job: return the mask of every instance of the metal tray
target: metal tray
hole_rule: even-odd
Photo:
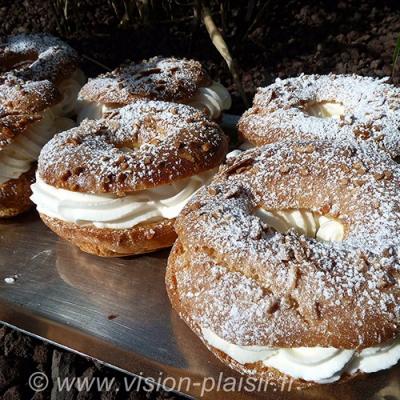
[[[236,389],[240,386],[240,375],[227,368],[212,355],[171,309],[164,285],[164,275],[168,251],[137,257],[105,259],[86,254],[56,236],[41,222],[36,212],[32,211],[17,218],[0,221],[0,319],[5,323],[68,349],[94,358],[106,364],[134,375],[148,377],[196,398],[207,388],[203,398],[240,399],[266,398],[271,399],[391,399],[400,399],[400,366],[355,380],[348,384],[326,385],[316,389],[302,391],[274,388],[270,385],[257,392],[238,391],[232,392],[232,386],[225,386],[230,392],[218,390],[216,386],[236,379]],[[191,378],[191,385],[187,384],[187,378]]]
[[[210,353],[171,309],[164,286],[164,274],[168,251],[138,257],[105,259],[86,254],[56,236],[43,225],[34,211],[14,219],[0,222],[0,319],[6,323],[69,349],[89,356],[129,373],[157,379],[171,377],[177,381],[183,377],[190,377],[193,383],[190,388],[185,387],[180,389],[193,397],[200,397],[203,380],[209,377],[217,380],[222,372],[223,378],[232,377],[239,379],[239,375],[225,367]],[[275,391],[271,387],[265,392],[258,393],[206,392],[204,398],[333,399],[400,399],[400,365],[390,370],[370,375],[348,384],[330,385],[314,390],[285,392]],[[17,276],[14,283],[6,283],[5,279]],[[168,387],[168,379],[164,382]]]

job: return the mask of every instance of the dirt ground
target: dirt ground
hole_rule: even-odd
[[[247,96],[250,101],[257,87],[271,83],[277,77],[295,76],[301,73],[355,73],[382,77],[392,75],[392,59],[396,40],[400,32],[400,3],[395,0],[300,1],[296,0],[283,1],[275,0],[265,1],[262,10],[256,15],[247,16],[248,2],[233,1],[224,24],[217,11],[214,16],[216,24],[221,27],[233,57],[237,60],[241,74],[241,80]],[[220,80],[231,90],[234,98],[233,112],[242,113],[244,106],[224,61],[212,45],[205,28],[193,19],[193,7],[181,5],[178,11],[182,17],[172,22],[163,19],[159,22],[144,25],[124,21],[122,7],[116,10],[114,6],[123,2],[116,0],[82,0],[78,2],[69,2],[66,10],[54,5],[66,0],[0,0],[0,34],[47,31],[58,35],[69,41],[83,56],[83,66],[89,77],[105,71],[101,64],[111,69],[128,59],[139,60],[159,54],[182,56],[197,58],[205,64],[213,78]],[[393,72],[393,82],[398,83],[400,79],[400,67]],[[185,4],[190,2],[181,0],[178,4]]]
[[[121,373],[85,358],[60,349],[6,327],[0,325],[0,400],[45,400],[49,399],[56,400],[92,400],[96,399],[105,400],[156,400],[179,399],[175,395],[161,390],[150,391],[148,386],[141,389],[139,383],[132,383],[131,378]],[[57,390],[57,377],[62,381],[66,377],[74,377],[82,380],[85,379],[98,378],[100,383],[107,377],[111,383],[110,390],[99,391],[95,389],[88,391],[74,387],[70,391],[65,390],[61,391]],[[34,393],[29,386],[29,379],[31,375],[40,372],[48,376],[49,384],[46,390]],[[125,389],[125,382],[135,389],[128,393]]]
[[[223,21],[216,15],[217,25],[224,27],[223,33],[233,56],[237,61],[241,74],[241,80],[247,96],[250,101],[257,87],[269,84],[277,77],[295,76],[301,73],[355,73],[380,77],[389,76],[395,84],[400,83],[400,67],[393,68],[392,59],[396,41],[400,33],[400,2],[383,0],[311,1],[276,1],[267,1],[258,19],[248,17],[242,10],[244,2],[234,1],[227,21]],[[232,92],[234,100],[232,112],[241,113],[245,107],[224,61],[212,45],[205,29],[190,18],[193,10],[188,6],[180,11],[182,15],[189,14],[174,22],[162,21],[156,24],[140,25],[124,20],[120,10],[113,9],[114,1],[80,0],[60,17],[60,9],[54,5],[64,2],[59,0],[0,0],[0,35],[25,32],[51,32],[64,38],[81,53],[84,70],[90,77],[115,67],[126,59],[140,60],[157,54],[183,56],[197,58],[205,64],[213,78],[222,81]],[[33,371],[44,371],[51,377],[55,372],[80,376],[123,376],[88,360],[55,348],[6,328],[0,328],[0,399],[29,399],[34,394],[28,389],[27,378]],[[61,399],[123,399],[162,399],[175,397],[164,392],[147,393],[143,392],[128,394],[116,391],[99,394],[77,392],[53,395],[50,389],[32,397],[36,399],[56,398]]]

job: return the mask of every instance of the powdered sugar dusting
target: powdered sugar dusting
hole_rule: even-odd
[[[197,326],[209,328],[227,341],[241,345],[261,345],[275,347],[311,347],[362,348],[372,346],[396,336],[399,332],[400,298],[399,280],[400,224],[400,173],[397,166],[390,158],[367,147],[333,144],[324,142],[279,143],[248,151],[230,161],[215,178],[210,186],[201,190],[191,201],[178,219],[176,225],[180,249],[176,250],[176,262],[168,267],[175,269],[176,286],[182,308],[188,312],[182,314],[184,318],[191,318]],[[273,231],[253,213],[260,206],[269,210],[305,209],[337,218],[345,225],[345,240],[341,242],[322,243],[294,232],[280,233]]]
[[[82,89],[79,96],[81,100],[97,101],[103,104],[126,105],[138,98],[144,98],[168,101],[181,101],[194,95],[200,86],[205,86],[211,82],[206,73],[199,62],[193,60],[170,58],[164,58],[159,56],[137,63],[130,63],[115,70],[90,80]]]
[[[6,42],[2,44],[0,56],[0,62],[2,65],[15,57],[20,61],[16,64],[12,65],[12,73],[18,78],[35,81],[48,80],[54,82],[65,78],[77,68],[78,62],[78,57],[76,52],[68,45],[61,40],[53,36],[45,34],[22,34],[8,37]]]
[[[43,149],[40,156],[38,170],[40,175],[48,184],[69,190],[97,193],[109,192],[124,193],[171,182],[177,179],[184,178],[216,167],[222,161],[227,149],[227,139],[216,123],[210,122],[204,114],[189,106],[155,101],[138,101],[117,111],[107,119],[95,121],[85,120],[80,127],[61,133],[52,139]]]
[[[400,89],[392,85],[386,83],[386,79],[378,79],[353,75],[301,75],[297,77],[283,80],[277,79],[275,83],[265,88],[260,88],[255,97],[253,107],[246,112],[242,117],[239,124],[239,129],[248,140],[258,145],[289,139],[298,139],[302,140],[315,139],[340,140],[363,142],[368,142],[376,148],[386,150],[393,158],[400,155]],[[339,118],[320,118],[308,115],[305,109],[309,103],[333,102],[343,106],[343,115]]]
[[[12,142],[17,135],[25,130],[27,126],[41,118],[41,112],[58,101],[61,98],[56,86],[60,81],[70,75],[77,67],[77,54],[72,48],[57,38],[43,34],[21,35],[7,37],[0,47],[0,150]]]

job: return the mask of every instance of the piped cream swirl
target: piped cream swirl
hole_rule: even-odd
[[[269,211],[259,207],[254,214],[257,216],[278,232],[286,232],[293,228],[298,233],[306,236],[315,238],[320,241],[330,242],[335,241],[342,241],[344,237],[344,225],[337,219],[317,214],[307,210],[279,210]]]
[[[231,97],[229,93],[225,87],[219,83],[214,81],[211,86],[199,88],[196,94],[189,100],[187,104],[203,111],[208,114],[211,119],[218,119],[224,110],[228,110],[231,106]]]
[[[78,110],[77,121],[79,125],[84,119],[97,120],[105,117],[107,113],[119,107],[115,107],[108,106],[96,102],[92,102],[85,100],[78,100]]]
[[[57,88],[62,96],[62,100],[55,107],[54,105],[53,111],[58,114],[64,116],[69,116],[75,114],[77,111],[77,99],[79,91],[86,81],[86,76],[80,69],[76,69],[70,77],[60,82]]]
[[[208,344],[224,353],[241,364],[255,363],[260,361],[267,367],[271,367],[293,378],[316,382],[322,384],[329,383],[339,380],[343,374],[354,374],[360,371],[368,373],[390,368],[400,360],[400,338],[378,346],[365,349],[359,352],[355,350],[317,347],[281,348],[272,348],[264,346],[241,346],[226,341],[208,328],[202,328],[202,334],[204,339]]]
[[[0,185],[11,179],[16,179],[31,168],[32,163],[36,161],[42,148],[56,133],[72,128],[75,124],[71,119],[59,116],[50,108],[42,113],[42,118],[27,128],[25,132],[17,136],[12,143],[6,146],[0,153]]]
[[[74,121],[65,117],[76,113],[77,96],[80,89],[86,80],[84,73],[79,68],[72,73],[70,77],[60,82],[57,87],[62,96],[62,100],[57,104],[45,110],[41,114],[41,119],[27,127],[26,131],[19,135],[8,145],[0,151],[0,185],[12,179],[16,179],[31,168],[32,163],[36,161],[42,148],[55,134],[71,128],[75,126]]]
[[[36,182],[32,186],[33,195],[31,199],[37,206],[38,211],[47,216],[80,225],[93,225],[98,228],[127,229],[141,223],[160,220],[164,218],[169,219],[175,218],[198,189],[207,183],[216,171],[212,170],[167,185],[163,185],[152,189],[143,190],[123,197],[117,197],[112,194],[95,194],[74,192],[53,187],[47,184],[37,175]]]

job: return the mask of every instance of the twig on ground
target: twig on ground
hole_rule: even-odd
[[[60,33],[60,34],[64,34],[65,32],[63,25],[60,20],[61,18],[62,20],[63,16],[60,17],[59,12],[59,6],[57,1],[55,0],[54,0],[50,2],[50,4],[53,10],[54,16],[55,14],[55,19],[57,26],[57,28]]]
[[[400,34],[397,39],[393,56],[392,72],[392,76],[393,78],[396,68],[396,67],[400,53]]]
[[[264,14],[268,7],[270,2],[269,0],[265,0],[264,4],[263,4],[259,10],[257,10],[257,13],[253,21],[248,28],[245,33],[242,39],[242,40],[247,38],[248,36],[252,31],[257,26],[264,16]]]
[[[225,41],[214,22],[209,9],[203,4],[201,4],[202,18],[204,24],[208,32],[210,37],[213,44],[226,62],[234,80],[236,86],[242,98],[244,104],[247,108],[249,105],[248,100],[244,91],[238,70],[237,64],[231,55],[227,45]]]
[[[82,57],[87,60],[99,66],[105,70],[109,72],[113,70],[107,66],[96,60],[91,57],[84,54],[82,54]]]

